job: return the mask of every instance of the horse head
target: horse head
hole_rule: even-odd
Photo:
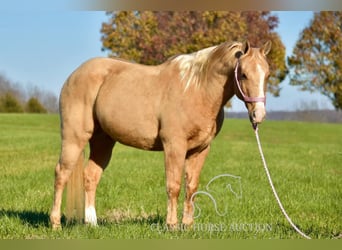
[[[269,75],[269,66],[266,60],[266,56],[269,52],[271,48],[271,42],[269,41],[264,44],[261,48],[252,48],[247,40],[242,46],[241,50],[234,55],[238,58],[235,70],[235,83],[236,81],[235,93],[239,99],[243,100],[248,110],[250,120],[254,126],[264,120],[266,113],[265,107],[266,95],[266,81]]]

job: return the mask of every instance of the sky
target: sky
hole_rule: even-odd
[[[93,57],[107,56],[107,52],[101,52],[101,35],[100,30],[102,22],[107,21],[109,17],[102,11],[79,11],[51,9],[43,10],[31,9],[27,11],[11,8],[7,10],[0,10],[0,74],[4,75],[13,82],[19,83],[26,88],[34,85],[58,95],[65,80],[70,74],[75,69],[83,62]],[[271,111],[288,110],[296,110],[309,105],[324,109],[333,109],[329,99],[318,93],[300,92],[297,87],[290,86],[286,78],[280,85],[282,89],[278,98],[267,95],[267,109]],[[307,26],[313,16],[313,12],[285,11],[275,12],[279,19],[279,26],[277,30],[286,48],[286,55],[290,56],[301,31]],[[245,105],[235,97],[231,111],[245,111]]]

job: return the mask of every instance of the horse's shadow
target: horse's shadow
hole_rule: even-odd
[[[118,219],[111,219],[107,217],[99,218],[98,219],[98,225],[107,226],[105,225],[114,224],[120,224],[122,225],[127,224],[144,225],[148,225],[161,224],[165,223],[165,216],[158,214],[149,214],[151,215],[138,216],[140,215],[134,216],[124,216]]]
[[[24,211],[6,210],[2,210],[4,209],[0,210],[0,218],[4,217],[11,218],[16,218],[22,221],[22,223],[30,226],[34,228],[42,227],[49,227],[50,225],[49,218],[49,214],[46,212],[34,211],[22,210]],[[65,217],[63,220],[65,221]]]
[[[49,218],[49,212],[23,210],[23,211],[8,210],[0,209],[0,219],[6,217],[12,219],[19,219],[23,225],[27,225],[33,228],[37,228],[42,227],[50,228],[51,226]],[[152,214],[147,216],[135,216],[123,217],[119,219],[114,220],[106,218],[98,218],[98,226],[105,226],[111,224],[127,224],[125,223],[131,224],[152,225],[157,223],[162,225],[165,221],[164,215],[156,214]],[[73,221],[67,221],[66,217],[62,214],[61,221],[62,227],[67,227],[75,225],[80,223]]]

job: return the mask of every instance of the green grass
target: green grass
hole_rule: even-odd
[[[264,172],[251,126],[247,120],[226,119],[220,135],[215,139],[201,175],[199,190],[205,191],[205,186],[213,177],[223,174],[229,174],[241,177],[242,198],[237,198],[225,187],[228,180],[234,191],[239,191],[239,182],[234,178],[218,179],[210,188],[210,192],[215,198],[220,212],[226,211],[225,217],[217,215],[210,199],[204,195],[197,197],[197,204],[201,209],[201,215],[195,221],[194,228],[185,230],[170,231],[165,228],[166,200],[163,154],[142,151],[120,145],[115,147],[112,159],[101,180],[97,194],[97,210],[99,226],[94,228],[79,224],[66,225],[63,219],[63,230],[54,232],[50,229],[48,217],[52,205],[54,172],[60,149],[59,120],[57,115],[1,114],[0,122],[0,239],[72,238],[77,239],[100,238],[141,239],[148,238],[169,239],[173,238],[192,239],[202,238],[229,239],[254,239],[301,238],[298,234],[291,228],[279,210],[268,183]],[[265,155],[276,188],[286,210],[296,225],[313,238],[336,238],[342,234],[342,139],[342,124],[318,124],[314,123],[265,121],[260,127],[259,132]],[[180,197],[179,218],[181,215],[184,193]]]

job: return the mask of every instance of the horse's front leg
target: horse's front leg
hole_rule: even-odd
[[[177,204],[181,186],[181,182],[184,166],[186,152],[185,143],[166,142],[162,145],[164,146],[166,179],[166,188],[168,197],[167,210],[167,215],[166,222],[168,226],[172,229],[176,229],[178,221],[177,218]]]
[[[208,146],[202,151],[191,155],[186,159],[185,166],[185,190],[186,192],[185,197],[183,214],[182,223],[189,226],[193,224],[194,207],[193,204],[194,200],[192,196],[197,190],[199,182],[200,173],[204,164],[205,159],[209,152],[210,146]]]

